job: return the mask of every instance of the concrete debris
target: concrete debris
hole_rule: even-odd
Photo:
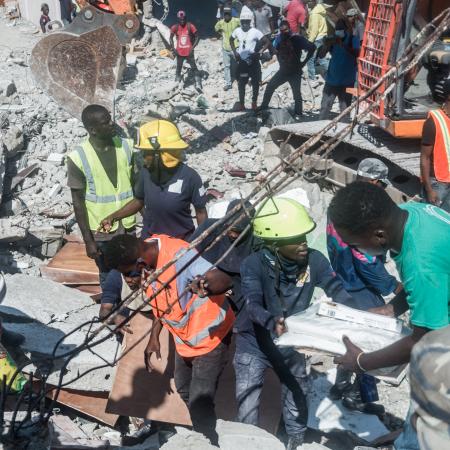
[[[155,100],[159,102],[167,101],[176,95],[178,87],[178,83],[174,81],[173,82],[169,82],[162,86],[156,88],[151,91],[151,93]]]
[[[50,370],[48,383],[57,385],[60,374],[59,370],[64,360],[58,360],[55,367],[46,367],[46,361],[51,357],[57,342],[70,331],[84,322],[88,324],[75,333],[68,336],[55,351],[56,355],[62,355],[84,342],[89,329],[89,323],[98,313],[98,307],[87,295],[54,282],[31,276],[18,274],[6,277],[7,293],[3,302],[0,306],[0,313],[5,314],[4,325],[6,329],[23,334],[26,339],[22,347],[32,362],[24,371]],[[118,354],[120,347],[115,337],[111,337],[104,342],[95,347],[95,352],[83,351],[72,358],[66,368],[65,380],[69,381],[92,367],[104,365],[106,360],[111,363]],[[70,384],[71,389],[94,391],[109,391],[112,385],[111,368],[107,367],[90,372],[84,377]],[[98,338],[103,337],[108,333],[102,332]]]
[[[13,81],[4,80],[0,81],[0,94],[6,97],[10,97],[11,96],[17,92],[17,88],[14,82],[14,81]]]
[[[3,146],[6,151],[6,157],[9,158],[15,157],[17,153],[24,149],[24,136],[22,131],[16,126],[11,126],[3,135],[2,140]]]
[[[19,241],[23,239],[27,236],[27,230],[23,228],[13,225],[13,221],[10,219],[0,219],[0,242],[14,242]]]

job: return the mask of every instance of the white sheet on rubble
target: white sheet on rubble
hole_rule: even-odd
[[[390,432],[379,419],[377,416],[348,410],[342,405],[341,401],[333,401],[328,398],[330,388],[334,384],[336,376],[336,369],[332,369],[324,375],[315,378],[311,387],[311,391],[308,395],[308,404],[309,408],[308,427],[326,432],[333,430],[349,430],[363,439],[370,442]]]

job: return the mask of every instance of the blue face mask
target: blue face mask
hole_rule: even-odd
[[[345,30],[336,30],[335,32],[335,36],[342,39],[343,38],[345,37]]]

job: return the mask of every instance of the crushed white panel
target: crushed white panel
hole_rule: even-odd
[[[401,333],[403,327],[403,323],[401,320],[364,311],[357,310],[343,305],[331,302],[323,302],[319,304],[318,315],[359,324],[386,330],[398,333]]]
[[[318,315],[320,306],[317,302],[304,311],[285,319],[288,331],[275,341],[278,346],[292,346],[301,349],[307,349],[333,355],[342,355],[346,354],[346,348],[342,340],[344,336],[348,336],[352,342],[366,352],[376,351],[389,345],[410,334],[410,330],[404,327],[401,333],[390,331],[337,319]],[[392,373],[394,383],[398,382],[399,373],[405,373],[401,366],[391,368],[381,369],[371,373],[371,375],[389,377]]]

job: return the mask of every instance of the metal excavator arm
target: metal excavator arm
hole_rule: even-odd
[[[90,104],[100,104],[112,111],[116,86],[120,75],[123,56],[123,46],[133,38],[139,30],[140,22],[135,12],[136,4],[135,0],[108,0],[108,2],[77,0],[83,8],[70,25],[61,30],[51,32],[40,40],[31,51],[31,69],[38,86],[45,90],[58,104],[72,115],[79,118],[84,107]],[[101,3],[106,5],[110,11],[96,7]]]

